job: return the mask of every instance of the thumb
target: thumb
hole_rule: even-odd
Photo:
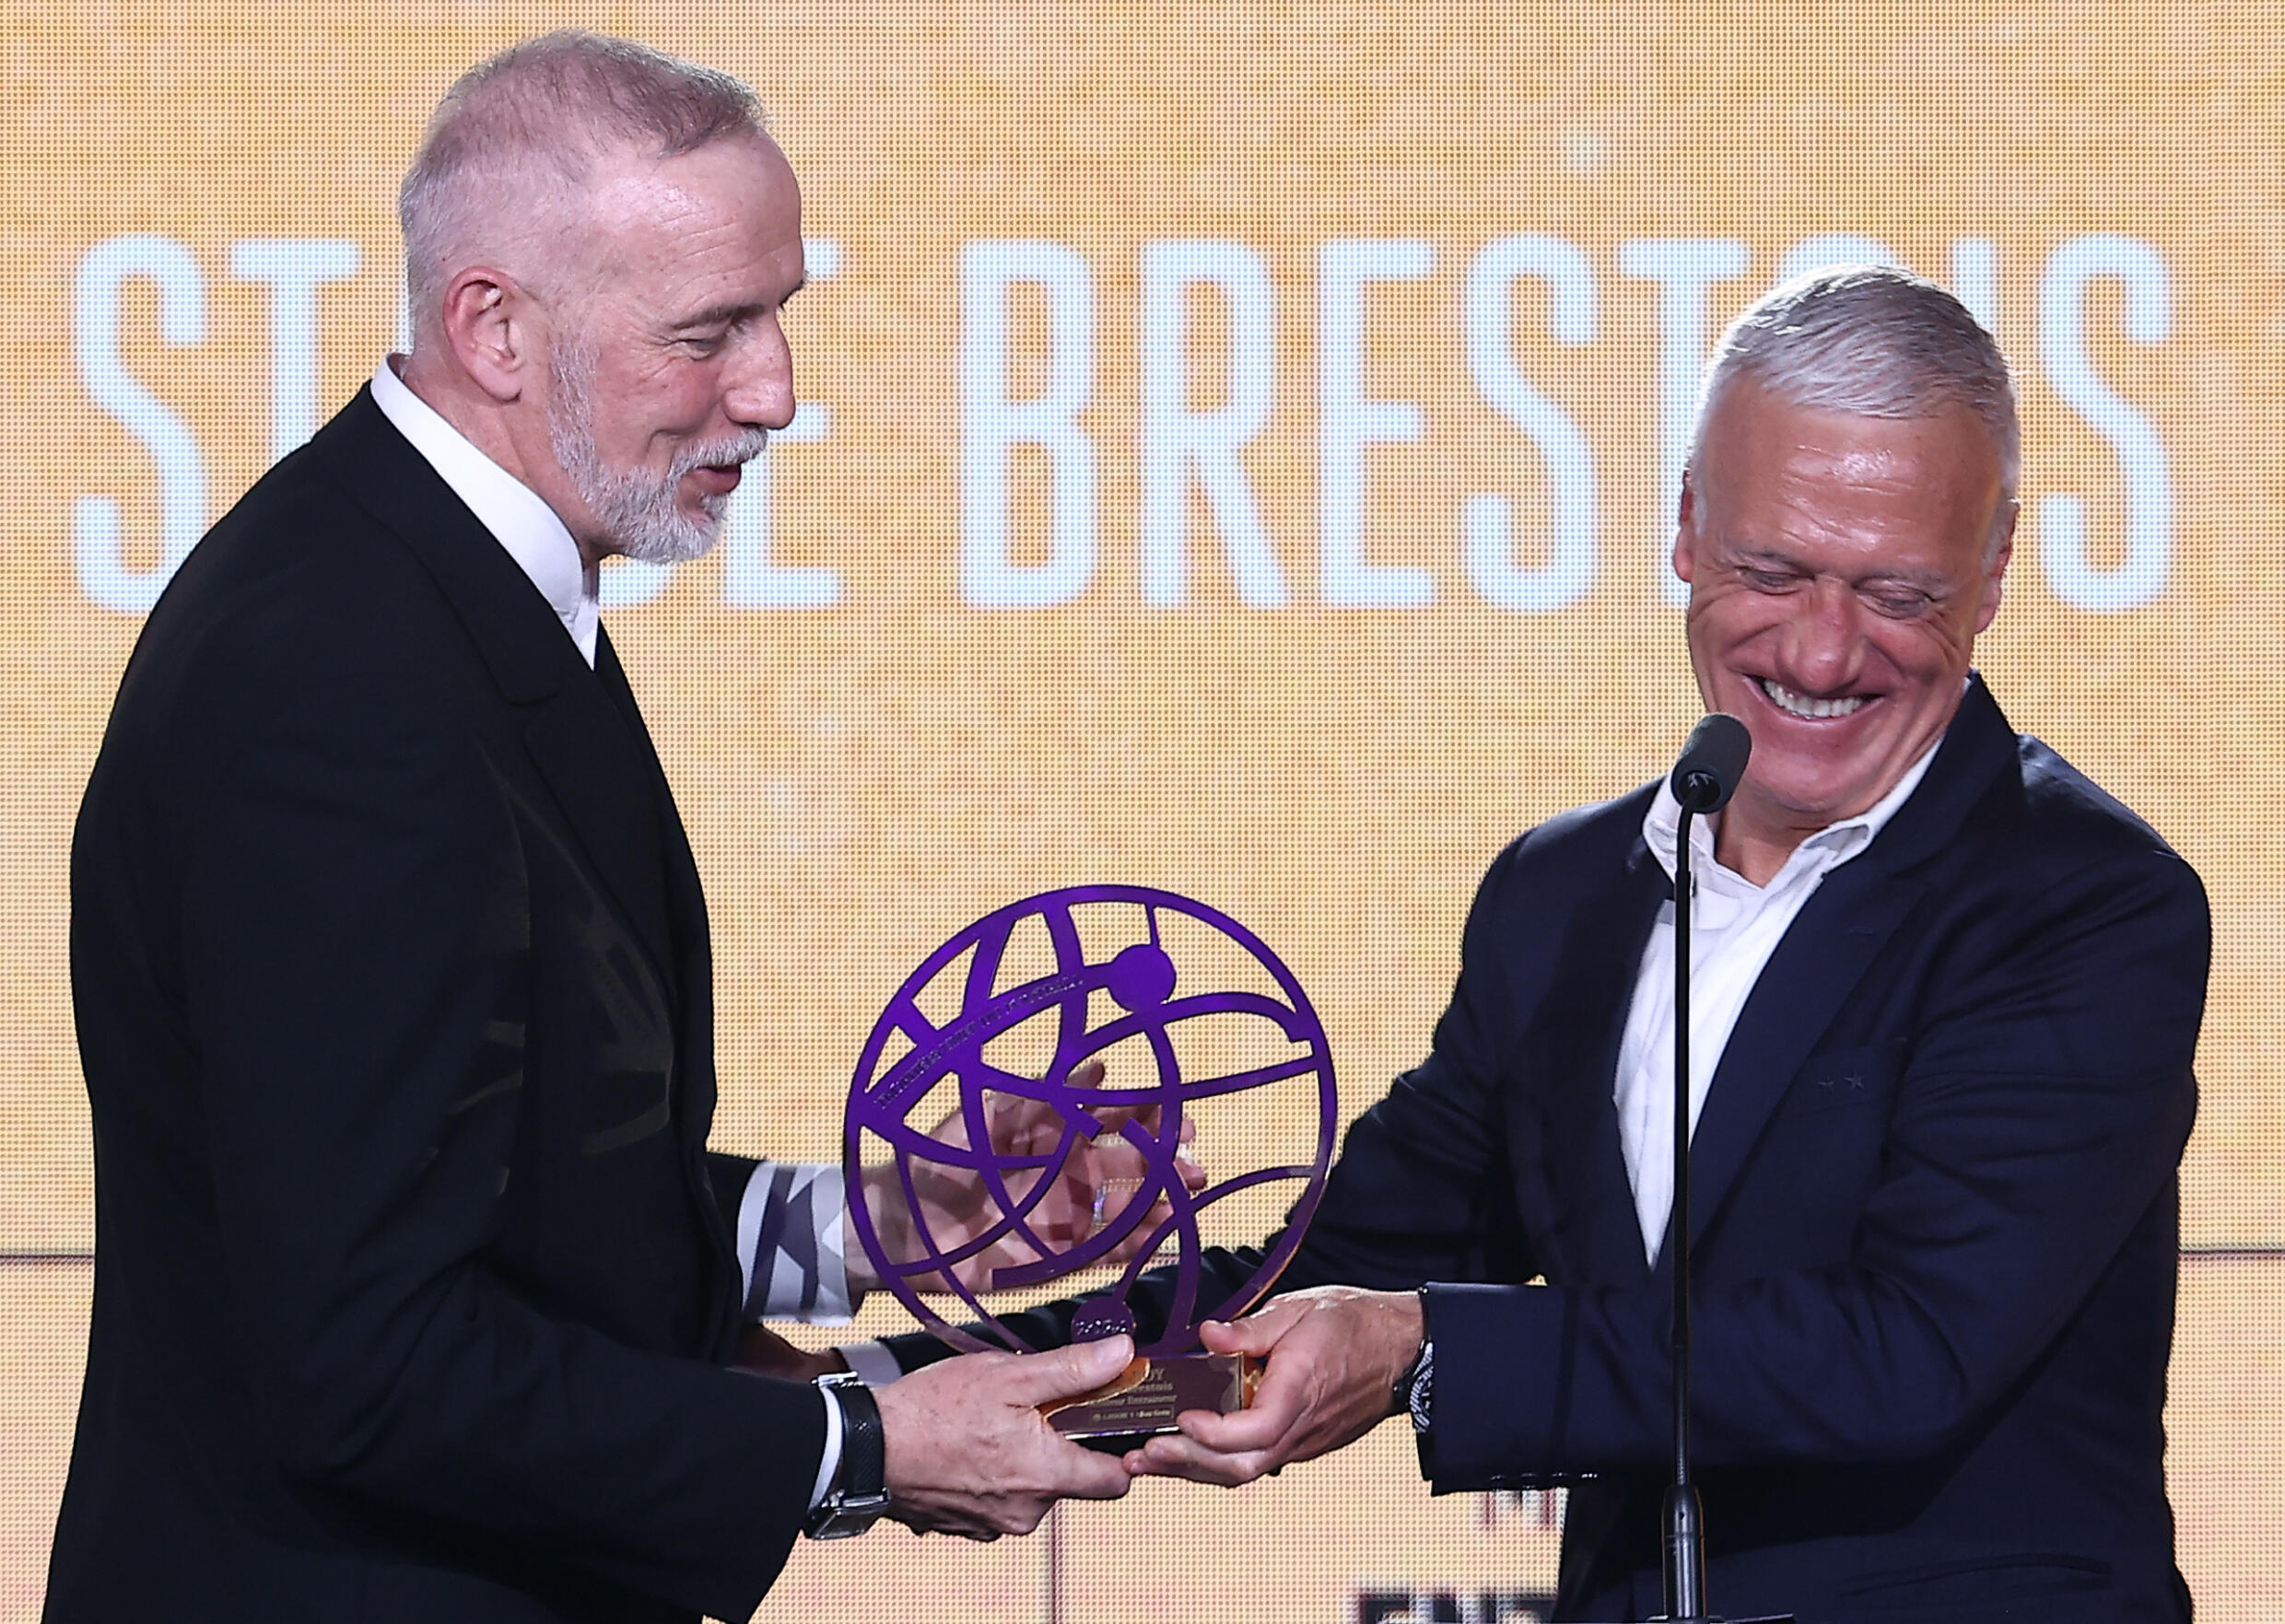
[[[1287,1327],[1283,1318],[1273,1309],[1234,1322],[1207,1321],[1200,1326],[1201,1340],[1209,1350],[1215,1353],[1243,1353],[1260,1356],[1268,1354]]]
[[[1032,1405],[1084,1395],[1111,1382],[1133,1361],[1133,1346],[1131,1338],[1119,1335],[1099,1340],[1077,1343],[1046,1352],[1025,1356],[1016,1361],[1007,1393],[1013,1402]]]

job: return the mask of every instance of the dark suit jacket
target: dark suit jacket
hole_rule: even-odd
[[[2196,875],[2145,825],[2036,741],[2017,738],[1977,681],[1918,789],[1864,852],[1826,878],[1770,959],[1726,1047],[1693,1138],[1693,1424],[1706,1511],[1710,1604],[1731,1618],[1788,1610],[1811,1622],[2186,1619],[2161,1466],[2177,1242],[2176,1167],[2196,1108],[2191,1067],[2209,952],[2207,907]],[[1284,1288],[1329,1280],[1427,1291],[1436,1361],[1427,1469],[1438,1491],[1569,1482],[1561,1616],[1638,1619],[1660,1610],[1658,1496],[1670,1462],[1669,1275],[1646,1264],[1611,1094],[1638,960],[1670,886],[1639,835],[1650,789],[1558,818],[1517,840],[1489,870],[1466,926],[1459,980],[1427,1060],[1355,1122]],[[1052,1312],[1022,1326],[1036,1343],[1058,1334]]]
[[[709,953],[699,882],[656,757],[607,641],[591,672],[530,580],[363,394],[263,480],[195,550],[148,621],[123,678],[73,845],[72,971],[97,1151],[98,1256],[88,1376],[49,1576],[51,1619],[594,1620],[748,1616],[796,1535],[824,1439],[814,1392],[724,1369],[741,1291],[725,1213],[750,1165],[703,1150],[714,1103]]]

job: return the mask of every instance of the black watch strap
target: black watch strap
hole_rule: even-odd
[[[875,1396],[857,1374],[842,1372],[817,1379],[827,1402],[838,1405],[842,1421],[840,1459],[826,1497],[812,1513],[805,1530],[814,1538],[841,1537],[863,1532],[886,1511],[890,1498],[885,1490],[885,1447],[883,1422]]]

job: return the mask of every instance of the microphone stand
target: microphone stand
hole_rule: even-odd
[[[1741,782],[1752,746],[1748,729],[1735,718],[1717,711],[1698,723],[1670,777],[1669,785],[1680,808],[1674,870],[1674,1097],[1671,1204],[1665,1245],[1673,1275],[1671,1327],[1673,1478],[1665,1493],[1662,1509],[1665,1624],[1721,1624],[1706,1612],[1703,1509],[1692,1475],[1690,1445],[1690,1237],[1689,1157],[1691,1132],[1690,1039],[1691,934],[1694,885],[1691,869],[1693,816],[1719,812]],[[1774,1618],[1759,1624],[1790,1624],[1789,1618]]]
[[[1689,1208],[1691,923],[1693,883],[1690,864],[1693,810],[1685,801],[1678,823],[1674,887],[1674,1085],[1672,1198],[1666,1246],[1671,1260],[1673,1294],[1671,1334],[1674,1476],[1663,1497],[1664,1618],[1674,1624],[1698,1624],[1706,1619],[1702,1503],[1692,1476],[1688,1432],[1690,1399]]]

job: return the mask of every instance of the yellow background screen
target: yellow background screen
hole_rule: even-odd
[[[77,1386],[92,1250],[90,1151],[65,984],[65,853],[72,814],[142,610],[202,528],[368,377],[399,327],[394,190],[427,111],[458,71],[520,35],[572,23],[634,35],[741,75],[760,92],[805,187],[812,282],[791,317],[803,413],[744,489],[718,553],[668,573],[613,567],[606,613],[669,767],[708,882],[716,932],[725,1148],[830,1158],[855,1053],[887,996],[931,948],[989,908],[1056,885],[1119,881],[1177,889],[1237,917],[1288,961],[1326,1017],[1350,1115],[1424,1051],[1475,878],[1503,842],[1555,809],[1626,790],[1667,764],[1696,711],[1665,571],[1675,460],[1697,365],[1721,323],[1779,275],[1838,258],[1888,257],[1947,282],[1992,326],[2016,364],[2026,426],[2025,509],[2004,608],[1978,659],[2004,707],[2157,824],[2207,879],[2219,936],[2190,1158],[2169,1460],[2184,1567],[2210,1620],[2276,1614],[2285,1209],[2269,1061],[2279,972],[2281,536],[2283,24],[2259,6],[2051,3],[1600,4],[1587,0],[1199,0],[545,7],[501,0],[189,0],[166,7],[0,0],[0,1618],[36,1614]],[[1345,1455],[1228,1496],[1166,1483],[986,1548],[887,1529],[797,1553],[763,1618],[1412,1624],[1524,1618],[1553,1579],[1557,1504],[1533,1497],[1427,1499],[1394,1426]]]

